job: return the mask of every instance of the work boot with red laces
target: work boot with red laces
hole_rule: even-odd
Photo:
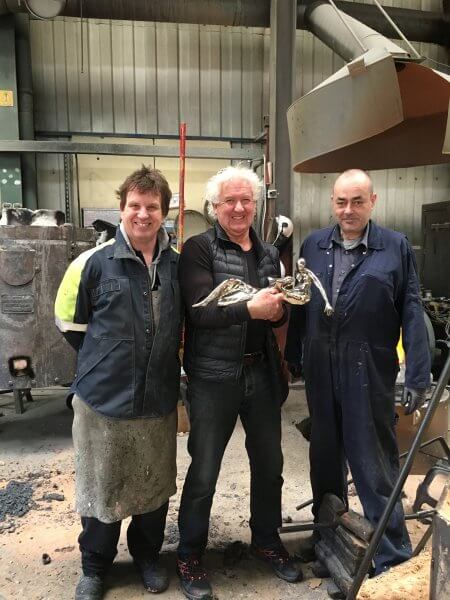
[[[211,585],[209,583],[205,569],[201,565],[199,558],[192,556],[183,558],[177,557],[177,571],[180,578],[181,588],[185,596],[190,600],[212,600],[213,598]]]
[[[267,563],[278,577],[291,583],[298,582],[303,579],[303,574],[301,569],[296,563],[295,559],[289,555],[287,551],[282,544],[265,548],[261,548],[253,544],[251,546],[251,553],[257,558]]]

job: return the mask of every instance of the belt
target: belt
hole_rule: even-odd
[[[245,354],[243,356],[243,360],[242,362],[243,366],[250,366],[257,363],[261,362],[266,358],[266,354],[262,351],[258,351],[260,352],[256,352]]]

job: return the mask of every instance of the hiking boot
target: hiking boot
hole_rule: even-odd
[[[296,563],[294,558],[290,556],[282,544],[266,548],[260,548],[254,545],[251,546],[251,553],[257,558],[262,560],[268,564],[279,578],[292,583],[300,581],[303,579],[303,574],[301,569]]]
[[[185,596],[190,600],[211,600],[213,599],[211,586],[207,578],[207,575],[198,558],[193,556],[189,556],[184,559],[177,558],[177,572],[180,578],[181,588]]]
[[[317,560],[311,565],[311,570],[315,577],[318,578],[322,579],[331,577],[330,571],[328,569],[321,561]]]
[[[300,562],[307,563],[312,562],[316,560],[315,544],[319,541],[320,537],[314,533],[308,537],[301,540],[296,550],[294,555]]]
[[[82,574],[76,587],[75,594],[75,600],[102,600],[103,596],[103,580],[99,575],[89,576]]]
[[[169,578],[167,569],[163,565],[158,564],[158,560],[140,560],[142,561],[135,560],[135,564],[140,573],[145,589],[151,593],[160,593],[165,591],[169,585]]]

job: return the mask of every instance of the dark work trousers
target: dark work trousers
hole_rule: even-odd
[[[98,575],[103,576],[113,561],[117,553],[117,545],[119,540],[121,525],[121,521],[110,523],[104,523],[93,517],[81,517],[83,529],[78,539],[80,549],[82,556],[82,565],[83,573],[88,576]],[[165,525],[169,502],[168,501],[157,510],[140,515],[133,515],[127,530],[127,540],[129,552],[136,561],[157,560],[163,542]]]
[[[366,518],[375,526],[379,521],[399,474],[398,451],[395,432],[394,374],[385,373],[376,380],[376,371],[370,367],[371,363],[370,353],[364,345],[349,343],[338,348],[333,344],[327,344],[327,348],[308,360],[308,371],[305,376],[307,397],[312,419],[312,428],[310,446],[311,481],[314,501],[313,512],[316,518],[324,493],[332,493],[347,502],[347,462],[350,469]],[[402,502],[398,500],[374,558],[376,575],[391,566],[407,560],[411,555],[411,546],[405,523]]]
[[[200,557],[207,546],[210,513],[223,455],[239,415],[246,434],[245,443],[250,465],[251,479],[250,502],[252,541],[260,547],[268,547],[279,543],[278,528],[281,524],[281,499],[283,458],[281,448],[281,424],[280,405],[275,400],[271,391],[270,375],[267,360],[250,366],[245,366],[238,382],[210,382],[191,377],[188,386],[188,401],[191,429],[188,444],[188,449],[192,459],[184,485],[179,515],[180,543],[177,551],[181,558],[193,555]]]

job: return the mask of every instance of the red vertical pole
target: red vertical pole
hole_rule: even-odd
[[[179,208],[178,219],[177,246],[178,252],[182,249],[184,237],[184,222],[185,200],[184,192],[185,176],[185,153],[186,131],[186,123],[180,123],[179,130]],[[178,418],[178,424],[177,431],[178,433],[190,431],[189,417],[185,406],[181,396],[179,396],[179,400],[177,408]],[[183,362],[184,344],[184,330],[183,328],[180,353],[181,362]],[[186,376],[184,373],[181,380],[186,381]]]
[[[180,123],[179,132],[180,155],[179,182],[179,214],[178,221],[177,244],[178,251],[181,251],[184,238],[184,222],[185,200],[184,192],[185,174],[185,154],[186,132],[186,123]]]

